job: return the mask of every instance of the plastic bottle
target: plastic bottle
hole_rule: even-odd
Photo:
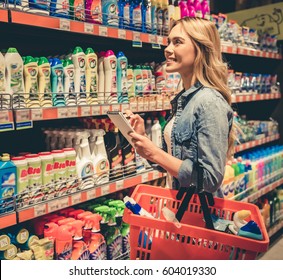
[[[100,52],[98,56],[98,79],[99,77],[98,86],[98,103],[100,104],[104,104],[105,102],[105,81],[104,64],[104,60],[105,52]]]
[[[69,1],[63,0],[55,0],[50,2],[50,16],[52,16],[64,18],[70,18],[69,11],[70,13],[70,10]]]
[[[280,207],[281,209],[280,201],[278,197],[277,191],[276,189],[273,193],[273,210],[274,224],[279,222],[280,216]]]
[[[55,249],[56,259],[59,260],[70,260],[72,255],[72,226],[70,225],[62,225],[58,227],[57,235],[55,245]]]
[[[53,157],[51,152],[40,152],[38,154],[41,160],[42,176],[42,184],[46,187],[51,187],[52,185],[55,181],[54,172],[53,165],[54,167],[54,162]]]
[[[142,73],[141,66],[139,65],[135,65],[133,70],[134,76],[135,91],[135,95],[138,96],[143,96],[143,84]]]
[[[130,28],[133,30],[138,31],[142,31],[142,15],[141,4],[141,0],[132,0],[130,3]]]
[[[13,108],[25,108],[26,106],[26,98],[24,94],[25,90],[24,84],[23,67],[23,61],[16,48],[9,48],[6,54],[5,54],[6,76],[6,92],[10,94],[12,96],[13,104]]]
[[[85,21],[85,4],[84,0],[69,0],[70,6],[70,19],[72,19],[80,21]]]
[[[25,88],[25,92],[27,96],[26,104],[28,108],[36,108],[40,107],[38,91],[38,67],[37,63],[32,56],[26,56],[24,64],[24,72]]]
[[[163,36],[167,36],[169,31],[169,25],[170,23],[168,7],[168,0],[161,0],[162,2],[163,18],[163,23],[162,32]]]
[[[202,7],[200,1],[201,0],[194,0],[194,6],[195,16],[199,18],[202,18],[203,17],[202,12]]]
[[[46,57],[40,57],[38,63],[38,78],[39,76],[38,85],[39,96],[40,106],[43,107],[50,107],[52,106],[52,102],[51,83],[50,78],[51,72],[50,65]]]
[[[173,4],[173,0],[168,0],[168,29],[169,31],[170,24],[175,17],[175,8]]]
[[[26,158],[23,156],[19,156],[17,157],[12,157],[11,159],[12,163],[16,166],[17,173],[16,178],[17,182],[16,183],[16,188],[15,193],[17,193],[19,195],[28,191],[29,182],[28,173],[28,164]],[[3,160],[2,158],[2,162],[4,162]]]
[[[142,0],[141,10],[142,12],[142,32],[147,33],[151,33],[152,29],[151,13],[151,9],[150,2],[149,0]]]
[[[71,178],[76,178],[77,173],[76,172],[76,152],[74,148],[63,148],[63,151],[65,155],[66,159],[66,177],[70,179]]]
[[[29,187],[36,190],[38,188],[42,185],[42,177],[41,160],[38,154],[29,154],[25,156],[27,160],[28,164],[28,171],[29,183]]]
[[[164,16],[162,4],[162,0],[157,0],[156,17],[157,15],[157,34],[160,35],[164,35],[162,34],[163,30],[163,16]]]
[[[179,3],[180,11],[180,18],[186,17],[190,15],[189,14],[187,3],[185,0],[181,0]]]
[[[127,70],[127,80],[128,90],[127,88],[128,96],[128,100],[129,100],[133,97],[135,96],[135,89],[134,76],[133,67],[132,65],[128,65]]]
[[[72,55],[72,60],[74,64],[75,74],[75,92],[77,95],[77,105],[86,105],[86,57],[81,47],[76,47]]]
[[[127,103],[129,102],[128,97],[128,86],[127,75],[128,61],[126,57],[123,52],[119,52],[117,55],[117,86],[118,102],[121,103]]]
[[[174,3],[174,20],[179,20],[181,17],[181,12],[179,4],[179,0],[175,0]]]
[[[152,121],[150,117],[147,117],[145,124],[145,132],[147,136],[151,141],[152,139]]]
[[[202,14],[203,18],[208,19],[210,18],[210,12],[209,1],[207,0],[202,0],[201,7],[202,5]]]
[[[136,173],[135,153],[135,149],[132,146],[123,135],[119,135],[121,136],[121,146],[123,161],[124,171],[124,175],[127,176],[131,175]]]
[[[89,105],[98,104],[98,70],[97,72],[98,64],[98,60],[97,56],[92,48],[87,48],[86,53],[86,86],[87,102]]]
[[[151,0],[151,18],[152,30],[152,34],[157,34],[157,12],[156,14],[157,8],[157,0]]]
[[[2,103],[0,109],[9,109],[11,104],[10,103],[9,97],[3,96],[1,94],[4,94],[6,91],[6,85],[5,68],[5,59],[1,52],[0,53],[0,88],[1,102]]]
[[[112,50],[108,50],[105,54],[104,61],[104,68],[105,82],[104,86],[105,92],[105,102],[108,103],[118,103],[117,96],[117,59],[113,51]]]
[[[103,1],[102,2],[102,12],[103,16],[102,17],[103,21],[103,25],[117,27],[119,26],[117,1],[115,0],[105,0]]]
[[[85,7],[86,11],[85,12],[86,18],[86,22],[88,22],[98,24],[102,24],[102,7],[101,0],[86,0],[85,3]]]
[[[53,106],[57,107],[66,105],[65,100],[64,93],[64,91],[65,93],[63,81],[64,83],[64,71],[62,63],[58,58],[55,58],[51,60],[51,80],[52,98]]]
[[[75,92],[75,72],[74,65],[71,59],[67,59],[63,61],[64,75],[64,87],[66,95],[65,94],[66,105],[69,106],[76,106],[77,102],[77,96]]]
[[[161,148],[162,146],[162,137],[161,126],[159,122],[157,117],[155,117],[153,123],[151,130],[152,140],[153,143],[157,146]]]

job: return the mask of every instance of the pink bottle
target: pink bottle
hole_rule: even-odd
[[[85,1],[86,17],[86,21],[89,22],[98,24],[102,24],[102,11],[101,0],[87,0]]]
[[[188,14],[189,17],[196,17],[196,16],[195,3],[194,5],[195,1],[193,0],[187,0],[187,4]]]
[[[202,8],[202,14],[203,18],[208,19],[209,21],[210,17],[210,9],[209,4],[207,0],[203,0],[201,4]]]
[[[195,16],[201,18],[203,17],[202,11],[202,7],[200,1],[201,0],[194,0],[194,6]],[[193,0],[190,1],[193,2]],[[189,11],[190,13],[190,10]]]
[[[181,18],[189,16],[189,14],[187,4],[185,1],[186,0],[181,0],[179,3],[180,10],[181,14]]]

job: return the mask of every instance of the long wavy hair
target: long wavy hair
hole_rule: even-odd
[[[196,51],[196,57],[194,63],[194,75],[196,80],[206,87],[212,88],[220,92],[229,105],[231,105],[231,91],[228,85],[228,69],[227,65],[222,59],[220,39],[218,31],[213,22],[199,18],[185,17],[176,21],[172,21],[170,25],[170,30],[178,24],[181,24],[184,30],[192,41]],[[230,158],[234,153],[235,129],[234,123],[229,133],[228,144],[227,158]]]

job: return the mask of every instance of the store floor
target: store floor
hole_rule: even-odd
[[[260,255],[258,259],[261,260],[283,260],[283,234],[281,229],[281,234],[274,240],[271,243],[268,251],[262,255]]]

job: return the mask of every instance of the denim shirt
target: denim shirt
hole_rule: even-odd
[[[233,119],[233,110],[220,93],[213,89],[205,87],[198,82],[186,91],[181,91],[171,102],[172,110],[167,122],[175,115],[171,136],[172,155],[177,158],[183,161],[178,173],[178,178],[173,177],[173,189],[178,189],[181,187],[189,187],[192,183],[197,185],[196,175],[193,171],[196,162],[198,161],[203,167],[203,187],[205,191],[212,193],[217,191],[216,196],[223,197],[220,187],[224,176],[224,172],[228,147],[228,138]],[[163,149],[167,151],[166,143],[163,136]]]

